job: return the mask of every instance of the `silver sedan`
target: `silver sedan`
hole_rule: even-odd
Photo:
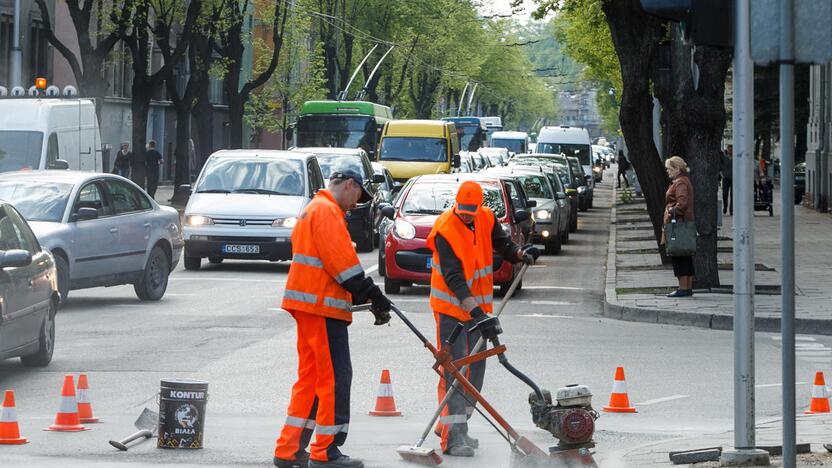
[[[184,244],[178,211],[172,208],[160,206],[131,181],[116,175],[73,171],[36,171],[0,174],[0,198],[13,204],[27,220],[41,245],[54,255],[58,274],[58,286],[62,302],[66,300],[70,290],[127,284],[133,284],[139,300],[160,300],[166,291],[169,274],[178,263]]]

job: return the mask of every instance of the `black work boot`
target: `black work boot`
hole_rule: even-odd
[[[352,459],[345,455],[341,455],[339,458],[327,461],[323,461],[309,460],[308,465],[309,468],[364,468],[364,465],[362,461],[358,459]]]
[[[305,451],[300,454],[296,456],[296,460],[286,460],[276,457],[275,456],[273,460],[275,466],[281,468],[307,468],[309,461],[309,453]]]
[[[474,450],[471,446],[464,444],[459,444],[461,445],[449,446],[443,453],[450,456],[459,457],[473,457],[475,454]]]

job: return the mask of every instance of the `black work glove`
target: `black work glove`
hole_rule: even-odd
[[[376,320],[375,320],[374,325],[381,325],[386,324],[391,320],[390,312],[392,303],[381,291],[376,285],[371,291],[369,297],[371,300],[371,305],[370,310],[373,314]]]
[[[502,329],[498,318],[494,316],[489,316],[484,313],[480,307],[475,307],[470,313],[471,317],[475,321],[475,325],[468,331],[479,331],[486,340],[492,340],[502,333]]]
[[[540,255],[540,251],[535,247],[531,244],[527,244],[520,249],[519,254],[521,261],[527,265],[534,265],[536,261]]]

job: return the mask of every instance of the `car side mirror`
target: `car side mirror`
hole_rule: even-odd
[[[189,184],[183,184],[178,187],[178,191],[181,192],[186,193],[190,195],[193,191],[192,186]]]
[[[459,154],[456,154],[452,156],[452,166],[455,168],[459,168],[461,165],[461,158]]]
[[[32,254],[26,250],[16,249],[11,249],[0,253],[0,268],[7,268],[24,267],[30,265],[32,261]]]
[[[527,207],[532,208],[537,207],[537,201],[535,200],[531,200],[531,199],[526,202]]]
[[[71,216],[71,221],[80,221],[96,219],[98,218],[98,213],[97,209],[88,207],[83,207],[78,209],[78,211]]]
[[[395,216],[395,208],[391,205],[387,203],[383,203],[379,205],[380,211],[383,216],[389,219],[393,220]]]
[[[514,214],[515,222],[517,223],[521,223],[529,220],[530,218],[530,214],[528,211],[522,210],[517,210]]]
[[[48,169],[57,170],[67,170],[69,169],[69,165],[68,161],[61,159],[56,159],[56,160],[49,164]]]
[[[372,183],[381,184],[385,183],[385,176],[382,174],[374,174],[372,178]]]
[[[557,192],[556,195],[556,199],[561,200],[566,199],[567,197],[566,193],[562,192]]]

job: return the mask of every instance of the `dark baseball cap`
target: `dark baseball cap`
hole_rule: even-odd
[[[362,190],[362,194],[357,203],[364,203],[368,202],[372,199],[372,195],[368,192],[366,188],[363,184],[363,178],[360,174],[355,171],[347,169],[348,170],[344,170],[333,172],[330,177],[330,180],[339,179],[344,180],[348,179],[352,179]]]

